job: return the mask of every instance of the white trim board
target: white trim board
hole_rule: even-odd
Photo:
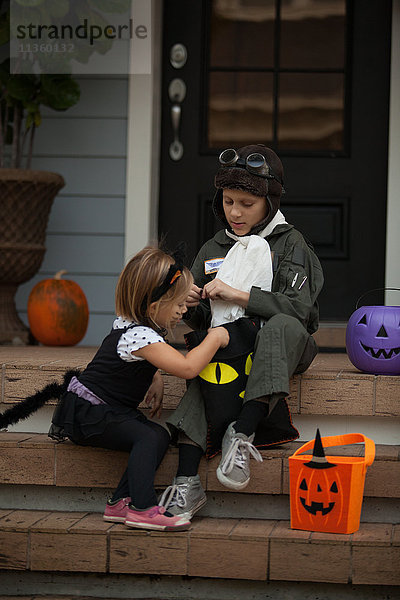
[[[125,245],[124,249],[125,263],[134,254],[146,245],[157,240],[158,226],[158,191],[159,169],[160,126],[161,114],[161,78],[162,0],[151,0],[151,14],[152,72],[148,74],[134,74],[129,76],[127,154],[126,181],[125,230]]]
[[[392,11],[392,40],[391,63],[391,79],[389,125],[388,170],[387,226],[386,249],[386,266],[385,287],[400,287],[400,238],[399,234],[400,228],[400,108],[400,0],[394,0]],[[400,292],[386,292],[385,305],[400,305]]]

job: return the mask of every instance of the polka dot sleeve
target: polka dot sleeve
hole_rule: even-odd
[[[121,359],[129,362],[139,360],[145,360],[137,356],[131,355],[132,351],[136,351],[148,345],[160,342],[165,343],[165,339],[149,327],[143,326],[137,326],[122,333],[117,346],[117,352]]]

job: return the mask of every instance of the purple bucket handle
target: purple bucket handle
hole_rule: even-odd
[[[400,291],[400,288],[386,287],[382,288],[376,288],[369,290],[361,295],[358,299],[356,303],[356,311],[359,307],[359,304],[362,299],[370,293],[377,291]]]

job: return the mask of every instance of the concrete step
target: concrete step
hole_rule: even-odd
[[[0,487],[2,500],[0,508],[29,507],[30,496],[26,497],[27,486],[35,486],[35,506],[53,509],[58,497],[65,491],[69,505],[79,511],[92,498],[91,508],[101,510],[110,491],[115,488],[126,466],[127,453],[95,448],[77,446],[70,442],[57,443],[43,434],[0,432]],[[277,515],[289,518],[289,482],[288,459],[301,444],[296,441],[282,446],[260,451],[264,462],[251,461],[251,480],[247,488],[238,494],[222,486],[216,478],[216,469],[221,458],[217,456],[208,461],[202,458],[199,472],[203,486],[212,502],[211,509],[220,516],[233,515],[261,517]],[[400,446],[377,445],[375,461],[367,470],[364,493],[364,497],[370,499],[369,520],[373,519],[380,507],[381,516],[376,518],[397,521],[400,513]],[[177,448],[170,448],[157,472],[156,485],[160,490],[170,485],[176,472],[178,453]],[[326,456],[363,456],[364,446],[357,444],[352,446],[326,448]],[[283,503],[278,505],[277,497],[284,497]],[[39,487],[43,489],[42,495],[38,491]],[[70,490],[76,490],[75,496]],[[208,514],[204,508],[202,514]],[[96,489],[98,494],[93,498]]]
[[[299,431],[301,441],[313,438],[318,425],[324,435],[333,435],[355,431],[361,431],[377,443],[400,444],[400,376],[378,376],[362,373],[352,366],[346,354],[338,353],[320,353],[305,373],[292,377],[288,401],[294,424]],[[72,368],[83,369],[93,356],[97,348],[86,347],[54,348],[39,347],[0,347],[1,381],[0,411],[4,410],[53,381],[61,381],[65,371]],[[185,381],[165,373],[165,387],[164,406],[166,410],[174,410],[185,390]],[[53,409],[45,407],[35,415],[9,430],[17,431],[47,432]]]
[[[400,416],[400,404],[398,400],[400,393],[400,376],[373,375],[360,372],[350,362],[346,354],[319,354],[305,373],[292,376],[288,403],[293,414],[319,415],[374,416],[392,419]],[[63,374],[69,369],[84,369],[95,353],[96,348],[88,347],[61,348],[38,347],[22,347],[12,348],[0,347],[1,381],[1,402],[2,410],[9,404],[14,404],[53,381],[62,381]],[[165,398],[164,405],[166,409],[175,409],[185,390],[185,381],[165,373]]]
[[[99,513],[76,513],[27,510],[0,510],[0,542],[2,549],[1,568],[9,570],[44,572],[76,572],[104,574],[173,575],[258,581],[306,581],[360,585],[400,585],[400,526],[385,523],[363,524],[355,534],[341,535],[292,530],[288,521],[196,518],[188,532],[150,532],[128,529],[124,525],[105,523]]]

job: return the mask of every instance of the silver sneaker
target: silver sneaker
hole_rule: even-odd
[[[176,516],[180,516],[190,520],[193,516],[207,501],[205,492],[201,484],[199,475],[189,477],[181,476],[174,478],[173,484],[164,490],[159,502],[159,506],[164,506],[166,510]]]
[[[263,460],[258,450],[253,446],[254,434],[247,436],[245,434],[236,432],[233,427],[234,423],[231,423],[226,430],[222,443],[222,457],[216,473],[219,481],[226,487],[236,490],[244,489],[248,484],[250,480],[250,468],[249,463],[251,454],[259,463]]]

